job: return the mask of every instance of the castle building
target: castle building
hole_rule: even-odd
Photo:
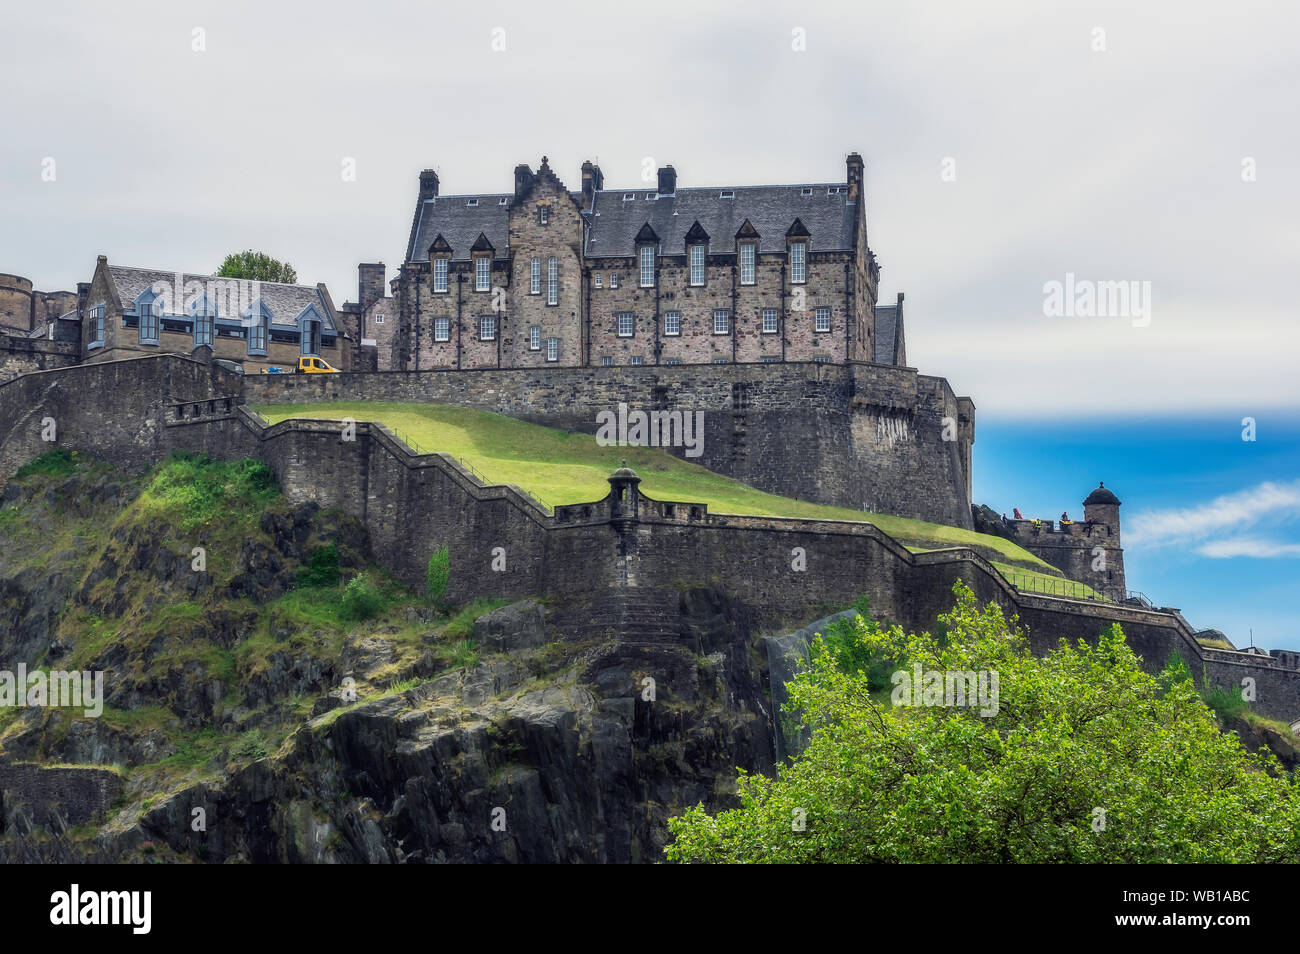
[[[1083,501],[1084,517],[1082,522],[1058,522],[1051,519],[1020,519],[1007,522],[1010,538],[1048,563],[1058,568],[1071,579],[1086,583],[1103,595],[1121,601],[1127,597],[1126,580],[1120,534],[1120,499],[1100,483]]]
[[[235,362],[251,373],[272,365],[294,370],[301,355],[318,356],[341,371],[351,369],[351,340],[342,330],[328,290],[322,285],[311,286],[276,283],[113,265],[100,255],[91,283],[82,289],[81,351],[83,362],[114,360],[145,353],[201,354]]]
[[[863,159],[851,153],[843,182],[763,186],[684,187],[672,166],[660,167],[655,188],[606,189],[600,167],[584,162],[580,191],[569,191],[544,158],[538,169],[517,165],[512,192],[443,196],[436,172],[422,171],[407,251],[390,299],[383,295],[383,273],[362,276],[360,337],[376,341],[380,370],[401,370],[802,362],[903,363],[902,302],[877,310],[879,270],[866,238]]]
[[[28,335],[45,329],[47,325],[76,308],[76,293],[68,291],[45,292],[34,289],[32,281],[20,276],[9,274],[0,274],[0,333],[15,335]]]

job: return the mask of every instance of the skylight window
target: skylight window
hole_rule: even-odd
[[[506,206],[508,201],[506,197],[500,197],[498,203],[499,206]]]
[[[719,199],[734,199],[735,195],[734,190],[722,190],[719,195]]]
[[[467,207],[474,207],[478,206],[479,202],[478,198],[472,198],[467,201]]]
[[[804,188],[800,191],[802,196],[812,196],[814,189],[810,188]]]
[[[623,201],[633,201],[636,197],[635,193],[625,193],[623,196]]]

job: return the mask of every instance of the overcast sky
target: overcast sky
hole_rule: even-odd
[[[355,263],[380,259],[395,267],[405,249],[421,167],[438,168],[444,193],[509,190],[513,165],[546,156],[573,189],[582,159],[599,159],[610,188],[641,186],[643,162],[675,164],[681,186],[841,180],[850,149],[866,157],[869,240],[882,266],[882,301],[906,291],[908,359],[925,372],[944,375],[985,414],[1017,416],[1209,411],[1238,416],[1300,405],[1295,277],[1300,256],[1297,12],[1280,4],[801,3],[348,3],[9,4],[1,37],[0,270],[31,276],[39,288],[69,288],[90,277],[97,253],[123,264],[208,272],[229,252],[251,246],[292,262],[302,282],[326,281],[337,303],[356,298]],[[1045,316],[1044,284],[1075,281],[1136,281],[1149,311],[1119,317]],[[356,181],[343,181],[344,159],[355,159]]]

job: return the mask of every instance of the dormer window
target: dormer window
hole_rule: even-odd
[[[215,309],[210,305],[205,296],[200,296],[191,306],[190,310],[193,323],[193,342],[195,348],[204,345],[211,347],[213,343]]]
[[[756,247],[752,242],[741,243],[739,248],[740,280],[741,285],[753,285],[756,281]]]
[[[705,282],[705,270],[706,248],[702,243],[689,246],[689,284],[693,286],[703,286]]]
[[[790,244],[790,281],[794,284],[806,283],[806,265],[807,243],[803,241],[795,241]]]
[[[252,354],[266,355],[267,350],[268,328],[270,319],[268,314],[257,313],[256,318],[248,325],[247,338],[247,353]]]
[[[485,292],[491,290],[491,258],[487,255],[479,255],[474,258],[475,270],[475,292]]]

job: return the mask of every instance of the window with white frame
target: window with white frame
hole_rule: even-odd
[[[761,359],[762,363],[779,363],[782,359],[778,356],[763,356]]]
[[[446,258],[435,258],[433,262],[433,291],[436,293],[446,293],[448,290],[448,282],[449,260]]]
[[[550,207],[547,205],[540,205],[538,209],[539,223],[546,226],[549,222],[549,215]]]
[[[616,290],[619,286],[619,279],[617,273],[609,273],[609,287]]]
[[[541,347],[541,342],[540,327],[535,325],[530,327],[529,332],[529,349],[533,351],[538,351]]]
[[[754,243],[745,243],[740,246],[740,281],[742,285],[753,285],[756,281],[756,249]]]
[[[450,340],[450,320],[446,317],[434,318],[434,341],[444,342]]]
[[[814,309],[814,313],[815,331],[819,333],[831,332],[831,308],[826,306],[819,306]]]
[[[632,337],[634,334],[634,314],[631,312],[621,312],[616,315],[617,323],[617,335],[620,337]]]
[[[640,249],[640,287],[653,287],[655,283],[655,250],[653,246],[643,245]]]
[[[375,323],[380,324],[384,323],[384,314],[375,314]]]
[[[766,308],[762,310],[762,333],[767,334],[774,334],[778,332],[779,328],[779,313],[777,309],[771,308]]]
[[[602,356],[601,361],[601,366],[614,366],[614,360],[612,356]]]
[[[691,245],[689,249],[689,284],[693,286],[702,286],[705,282],[705,245]]]
[[[495,340],[496,336],[496,315],[484,315],[480,317],[480,332],[479,336],[480,340],[485,341]]]
[[[530,269],[530,294],[537,295],[541,294],[542,274],[541,258],[531,258]]]
[[[475,291],[491,291],[491,258],[485,255],[475,257]]]
[[[795,283],[804,283],[806,279],[806,258],[807,246],[805,242],[795,242],[790,244],[790,282]]]
[[[550,362],[555,362],[559,360],[559,349],[560,343],[558,338],[552,337],[547,339],[546,344],[546,360]]]
[[[558,305],[558,300],[559,280],[558,259],[554,257],[548,258],[547,269],[547,305]]]
[[[713,333],[716,335],[728,334],[730,330],[729,311],[722,309],[718,309],[713,311]]]
[[[594,283],[595,288],[603,288],[603,277],[602,273],[597,272],[593,273]]]
[[[718,358],[714,358],[712,362],[714,364],[723,364],[730,363],[730,359],[723,357]]]
[[[823,356],[814,356],[813,360],[816,363],[832,363],[832,359],[830,357],[822,355]]]
[[[639,366],[643,364],[643,356],[639,355],[631,356],[630,363],[635,366]]]
[[[152,302],[142,303],[138,306],[138,327],[140,343],[157,344],[159,340],[158,319],[156,312],[156,305]]]
[[[680,313],[675,311],[667,311],[664,316],[664,334],[668,336],[676,336],[680,335]]]
[[[669,358],[664,361],[664,365],[679,365],[682,363],[680,358]]]

